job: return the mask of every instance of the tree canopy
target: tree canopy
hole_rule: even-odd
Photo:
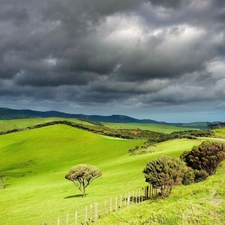
[[[202,142],[199,146],[194,146],[191,151],[187,152],[184,152],[181,156],[181,158],[187,165],[195,170],[201,171],[202,170],[206,172],[210,175],[211,175],[215,174],[216,170],[216,169],[221,162],[225,159],[225,148],[224,144],[218,142],[214,142],[204,141],[206,142]]]
[[[156,159],[150,162],[148,162],[143,172],[145,175],[145,181],[149,183],[154,187],[152,188],[160,188],[161,190],[162,195],[168,195],[171,191],[173,186],[181,184],[185,173],[187,170],[187,168],[184,162],[183,162],[178,158],[173,158],[166,156],[162,156],[158,159]]]
[[[86,198],[86,187],[91,184],[93,180],[101,176],[102,176],[102,172],[96,167],[91,165],[82,164],[78,164],[80,165],[73,166],[69,172],[65,176],[65,178],[73,182],[80,191],[82,192],[84,198],[85,196]]]

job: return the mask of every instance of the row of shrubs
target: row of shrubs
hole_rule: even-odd
[[[209,176],[215,174],[217,168],[220,164],[225,158],[225,145],[221,143],[217,142],[207,142],[203,142],[198,146],[194,146],[191,151],[186,151],[178,158],[174,158],[166,156],[163,156],[150,162],[148,162],[143,172],[145,176],[145,180],[153,186],[153,188],[157,188],[161,190],[161,194],[165,197],[169,195],[173,187],[180,184],[187,185],[205,180]]]
[[[209,130],[195,130],[191,131],[186,131],[174,132],[170,134],[156,133],[158,132],[151,133],[151,135],[149,135],[147,141],[146,140],[142,146],[136,146],[133,148],[128,150],[128,154],[133,155],[147,154],[155,151],[153,150],[149,151],[151,150],[147,149],[151,146],[155,147],[156,146],[155,144],[160,142],[177,139],[181,139],[185,138],[193,140],[198,138],[199,137],[210,137],[214,135],[213,131]]]
[[[148,139],[146,144],[152,145],[150,144],[152,144],[169,140],[185,138],[190,139],[196,139],[198,137],[208,137],[213,136],[214,132],[210,130],[193,130],[189,131],[186,131],[174,132],[170,134],[168,134],[158,133],[153,136],[150,136]]]

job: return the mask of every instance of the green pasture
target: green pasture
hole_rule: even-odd
[[[183,131],[194,130],[198,130],[195,128],[185,127],[181,127],[169,125],[163,124],[159,124],[141,123],[102,123],[106,126],[115,129],[137,129],[146,130],[163,133],[169,133]]]
[[[142,171],[148,161],[153,159],[162,155],[179,156],[183,151],[191,149],[193,145],[201,144],[201,140],[174,140],[157,144],[156,148],[156,152],[150,154],[135,156],[128,156],[128,150],[138,145],[142,145],[145,140],[133,140],[113,139],[95,134],[82,130],[64,125],[55,125],[52,126],[0,136],[0,174],[7,175],[6,188],[0,191],[0,224],[9,225],[20,225],[24,224],[29,225],[41,224],[46,221],[50,224],[56,224],[58,218],[65,218],[66,213],[73,214],[76,210],[81,211],[87,206],[96,202],[100,202],[119,195],[135,190],[146,185]],[[64,177],[71,167],[81,163],[92,164],[102,170],[103,176],[95,180],[87,189],[87,198],[82,198],[79,191],[72,182],[67,181]],[[39,118],[35,121],[39,123]]]
[[[225,225],[225,174],[225,162],[224,162],[217,170],[216,174],[207,178],[207,180],[186,186],[181,186],[174,188],[169,198],[163,199],[151,200],[135,205],[129,207],[110,214],[106,217],[96,222],[96,225],[118,225],[116,224],[126,225],[165,225]]]
[[[221,128],[219,129],[215,129],[213,130],[215,134],[216,138],[217,137],[225,138],[225,128]]]
[[[24,128],[31,126],[48,122],[62,120],[66,120],[77,123],[81,123],[85,125],[94,125],[85,121],[77,120],[79,119],[67,118],[30,118],[32,119],[28,118],[30,119],[23,119],[5,120],[0,120],[0,132],[10,130]]]

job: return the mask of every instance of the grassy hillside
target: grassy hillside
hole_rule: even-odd
[[[182,127],[186,127],[186,128],[188,127],[193,128],[191,127],[196,127],[197,128],[198,127],[200,129],[207,129],[208,127],[209,122],[194,122],[190,123],[186,123],[179,125]]]
[[[132,206],[123,210],[111,214],[95,223],[99,225],[115,225],[119,224],[124,225],[162,225],[160,224],[169,225],[181,225],[179,224],[188,225],[225,225],[225,172],[225,161],[223,165],[217,169],[217,173],[206,180],[205,181],[187,186],[180,186],[174,189],[170,197],[166,199],[150,200],[137,205]]]
[[[216,138],[217,137],[225,138],[225,128],[221,128],[219,129],[215,129],[213,130],[215,134]]]
[[[65,216],[66,213],[74,213],[75,210],[84,209],[85,206],[118,195],[134,190],[145,185],[144,179],[142,171],[145,166],[147,161],[157,157],[162,154],[178,156],[185,150],[191,149],[193,145],[201,143],[200,139],[193,141],[184,139],[170,141],[158,144],[156,152],[148,155],[132,156],[128,156],[127,150],[135,146],[143,144],[144,140],[132,140],[112,139],[64,125],[57,125],[38,129],[26,131],[0,136],[0,158],[1,160],[0,173],[5,174],[8,179],[6,182],[6,188],[0,191],[0,224],[8,225],[15,224],[40,224],[44,221],[48,221],[51,224],[55,224],[58,217]],[[87,189],[87,198],[82,198],[79,191],[75,187],[72,182],[67,181],[64,176],[72,166],[80,163],[84,163],[97,166],[102,172],[103,176],[94,181]]]
[[[0,132],[3,131],[11,130],[15,129],[24,128],[31,126],[48,122],[54,121],[63,120],[62,118],[34,118],[30,119],[23,119],[5,120],[0,120]],[[71,121],[77,123],[81,123],[87,125],[93,125],[93,124],[83,121],[76,119],[67,119],[65,120]]]
[[[186,127],[181,127],[169,125],[163,124],[158,124],[140,123],[102,123],[106,126],[115,129],[137,129],[155,131],[153,132],[168,133],[166,134],[179,131],[196,130],[198,129],[194,128]]]

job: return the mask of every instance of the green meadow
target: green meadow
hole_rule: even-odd
[[[216,137],[221,138],[225,138],[225,128],[221,128],[219,129],[215,129],[214,132]]]
[[[5,120],[0,120],[0,132],[10,130],[24,128],[31,126],[35,126],[35,125],[44,123],[48,122],[61,120],[65,120],[64,118],[32,118],[30,119],[23,119]],[[85,125],[94,125],[88,122],[70,118],[71,119],[65,119],[72,122],[79,123],[81,123]]]
[[[201,144],[201,140],[191,140],[183,139],[164,142],[157,144],[155,152],[150,154],[134,156],[129,156],[128,150],[138,145],[142,145],[145,140],[126,140],[106,137],[75,128],[64,125],[55,125],[52,126],[19,132],[0,136],[0,160],[1,158],[0,174],[7,175],[6,188],[0,191],[0,224],[9,225],[34,224],[41,224],[46,221],[50,224],[56,224],[58,218],[64,218],[67,213],[72,214],[76,211],[82,211],[87,206],[96,202],[107,200],[112,197],[125,194],[129,191],[133,191],[146,185],[142,171],[148,161],[163,155],[178,156],[185,150],[190,150],[193,145]],[[68,181],[64,177],[71,167],[81,163],[90,164],[99,168],[102,172],[103,176],[95,180],[87,189],[87,197],[83,198],[78,190],[73,183]]]
[[[181,127],[169,125],[163,124],[159,124],[141,123],[102,123],[106,126],[115,129],[135,129],[148,130],[156,132],[165,133],[169,133],[182,131],[193,130],[199,130],[195,128],[185,127]]]
[[[225,162],[217,169],[216,174],[207,178],[205,181],[185,186],[181,186],[174,188],[169,198],[163,199],[157,199],[149,200],[139,204],[131,206],[122,210],[110,214],[106,217],[96,222],[96,225],[115,225],[119,224],[124,225],[138,225],[136,224],[145,225],[192,225],[225,225],[225,174]]]

